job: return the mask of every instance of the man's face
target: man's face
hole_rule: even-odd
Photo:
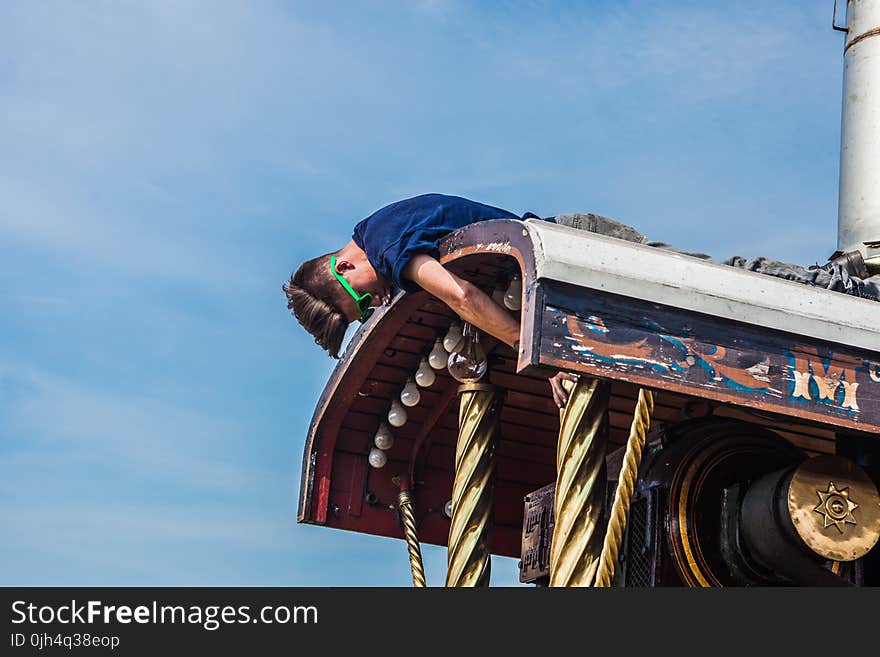
[[[390,299],[391,285],[377,274],[372,266],[368,264],[358,264],[345,260],[338,260],[336,264],[336,271],[343,276],[359,296],[369,292],[372,296],[371,306],[378,306]],[[343,290],[344,306],[343,311],[351,322],[359,319],[361,314],[354,299],[348,293]]]

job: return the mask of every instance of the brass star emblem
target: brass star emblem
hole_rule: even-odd
[[[849,487],[838,490],[833,482],[829,481],[827,491],[816,490],[821,502],[813,510],[823,516],[824,528],[834,525],[842,535],[846,523],[857,524],[852,512],[860,506],[849,498]]]

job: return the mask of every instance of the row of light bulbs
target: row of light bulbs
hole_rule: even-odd
[[[435,370],[440,370],[447,366],[449,356],[462,337],[461,325],[454,321],[443,338],[438,337],[432,350],[427,357],[422,357],[419,366],[414,375],[408,378],[398,398],[393,400],[387,415],[387,421],[381,423],[374,437],[374,447],[372,447],[368,457],[370,465],[377,469],[383,467],[387,461],[386,450],[390,449],[395,441],[389,425],[396,428],[402,427],[407,421],[406,407],[412,407],[418,404],[420,400],[419,387],[430,387],[436,380]]]
[[[368,456],[370,466],[381,469],[387,462],[386,452],[394,444],[394,438],[389,425],[396,428],[402,427],[407,421],[406,407],[415,407],[420,401],[419,387],[428,388],[436,381],[435,371],[447,368],[451,376],[461,383],[474,382],[483,377],[488,367],[488,362],[485,352],[479,342],[479,330],[469,324],[456,321],[451,323],[447,332],[442,338],[438,337],[428,357],[422,357],[418,368],[414,374],[408,378],[398,398],[393,399],[387,415],[387,421],[381,423],[374,437],[374,444]],[[521,307],[522,286],[520,277],[514,274],[506,290],[501,286],[496,287],[492,295],[493,300],[511,310],[518,311]]]

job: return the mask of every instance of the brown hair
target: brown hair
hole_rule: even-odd
[[[342,289],[336,282],[330,270],[329,259],[336,252],[332,252],[302,263],[282,288],[288,300],[287,305],[298,321],[314,338],[316,343],[324,349],[334,358],[339,358],[338,353],[347,328],[350,323],[344,313],[339,310],[339,296],[335,287]]]

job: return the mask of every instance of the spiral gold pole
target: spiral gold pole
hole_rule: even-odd
[[[413,509],[412,497],[410,491],[404,488],[400,492],[398,498],[398,508],[408,549],[414,587],[426,587],[426,582]]]
[[[595,587],[607,587],[611,585],[622,539],[632,495],[640,464],[647,433],[650,428],[651,416],[654,405],[653,393],[648,390],[640,389],[614,500],[597,570]]]
[[[494,500],[495,440],[499,424],[500,397],[496,388],[490,384],[472,383],[460,385],[459,435],[456,449],[451,522],[448,546],[448,567],[446,587],[489,586],[493,504]]]
[[[557,451],[557,478],[554,505],[555,522],[551,546],[549,586],[559,587],[590,586],[594,578],[602,545],[602,533],[596,531],[602,517],[606,485],[605,459],[607,444],[607,429],[606,420],[610,389],[608,383],[582,376],[577,382],[563,381],[563,385],[568,393],[568,403],[560,411],[560,427]]]

